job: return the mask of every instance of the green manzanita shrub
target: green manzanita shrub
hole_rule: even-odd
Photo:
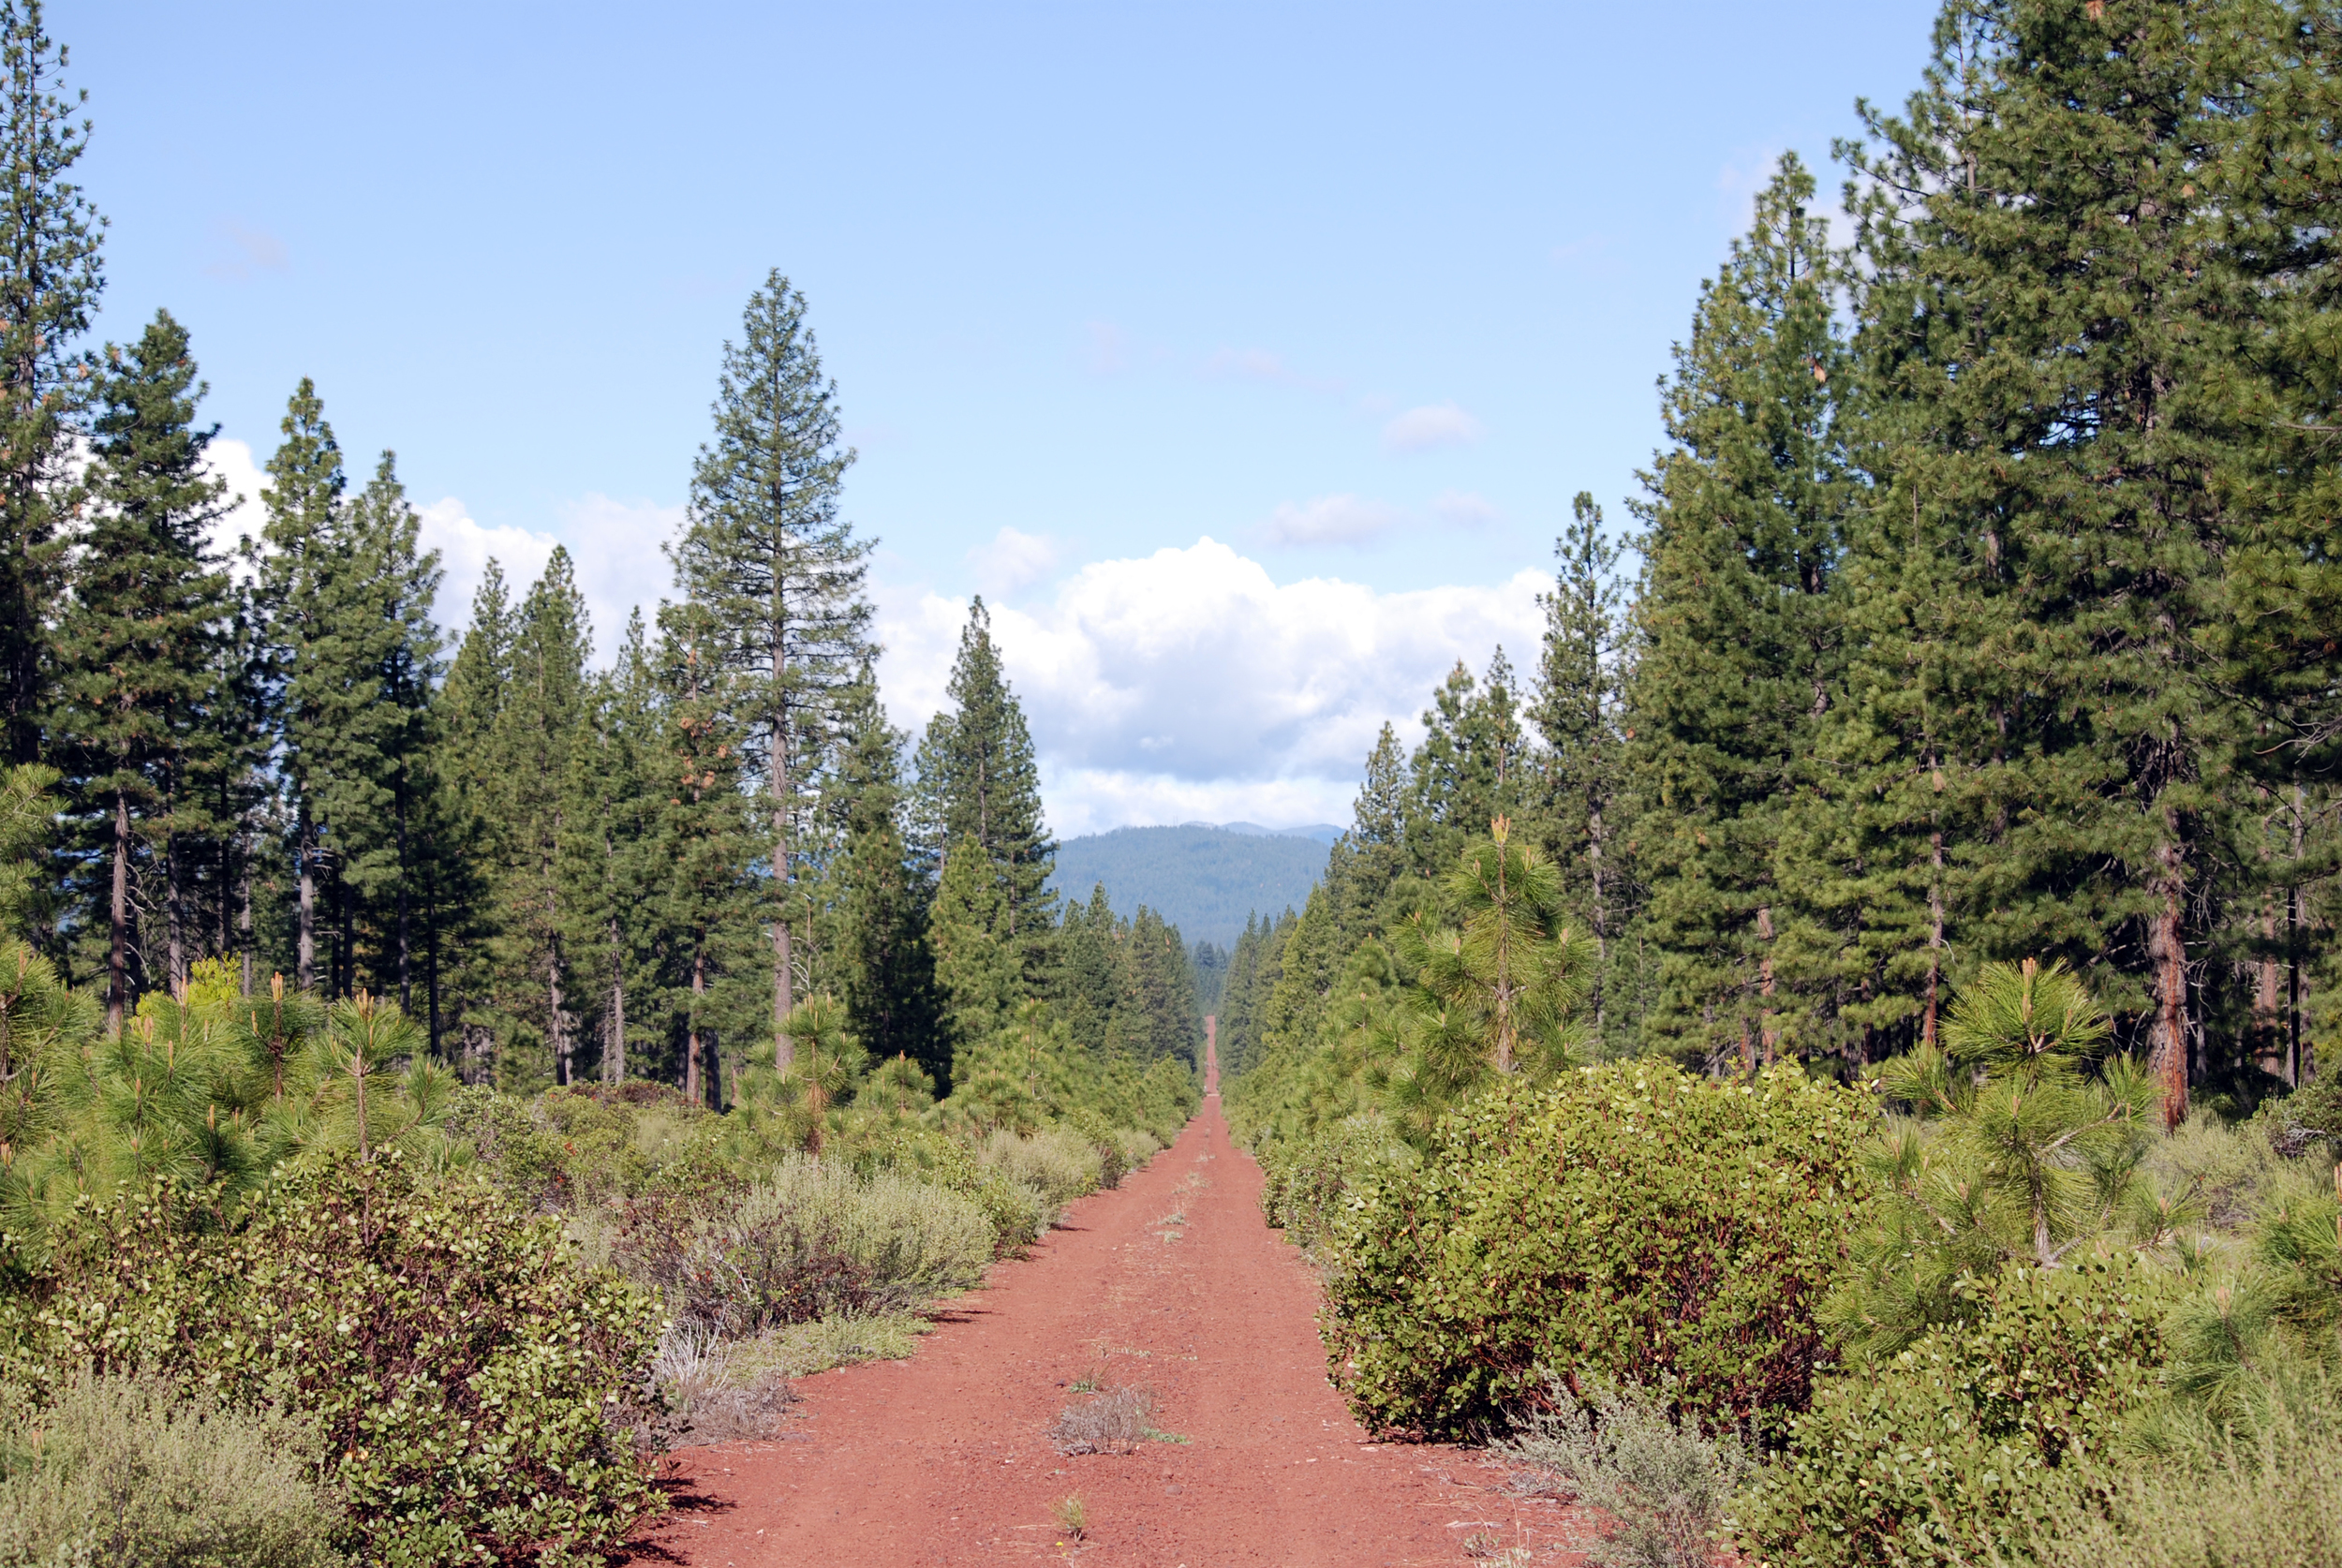
[[[1328,1276],[1324,1326],[1335,1379],[1370,1428],[1445,1437],[1502,1428],[1509,1413],[1545,1400],[1548,1371],[1573,1386],[1588,1376],[1672,1388],[1683,1411],[1708,1425],[1746,1424],[1764,1439],[1804,1404],[1825,1345],[1815,1310],[1840,1270],[1866,1203],[1859,1152],[1875,1117],[1865,1098],[1781,1066],[1747,1082],[1716,1083],[1650,1059],[1573,1071],[1545,1088],[1507,1080],[1448,1115],[1419,1170],[1361,1186],[1322,1251]]]
[[[1378,1112],[1364,1112],[1340,1120],[1301,1138],[1271,1141],[1260,1151],[1265,1178],[1260,1206],[1268,1223],[1284,1231],[1289,1240],[1313,1252],[1326,1238],[1352,1189],[1415,1164],[1415,1154],[1399,1137],[1388,1117]]]
[[[1974,1316],[1930,1332],[1905,1350],[1823,1380],[1810,1410],[1790,1419],[1787,1449],[1760,1473],[1741,1500],[1735,1531],[1742,1549],[1766,1568],[1869,1568],[1882,1564],[1961,1564],[2023,1557],[2038,1514],[2087,1482],[2087,1465],[2155,1400],[2169,1280],[2133,1254],[2070,1261],[2053,1272],[2013,1267],[1990,1283],[1964,1286],[1979,1297]]]
[[[238,1218],[158,1186],[142,1198],[88,1208],[38,1272],[7,1299],[0,1327],[0,1398],[18,1410],[43,1408],[79,1369],[150,1373],[239,1410],[280,1409],[316,1423],[323,1438],[322,1479],[344,1504],[363,1557],[390,1565],[573,1560],[615,1549],[660,1500],[631,1438],[662,1316],[658,1298],[610,1274],[580,1271],[556,1220],[522,1215],[500,1194],[471,1181],[425,1191],[381,1158],[365,1164],[345,1159],[283,1180]]]

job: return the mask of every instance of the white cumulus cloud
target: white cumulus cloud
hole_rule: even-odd
[[[1262,531],[1267,542],[1281,546],[1304,546],[1328,544],[1363,544],[1386,533],[1403,520],[1401,513],[1394,509],[1346,493],[1317,497],[1301,504],[1281,503]]]
[[[1010,526],[1003,526],[990,542],[967,553],[982,591],[992,595],[1009,595],[1045,578],[1058,563],[1060,553],[1056,542],[1045,536],[1028,534]]]
[[[1454,585],[1390,593],[1325,576],[1279,584],[1259,563],[1209,538],[1143,558],[1091,563],[1061,581],[1045,604],[993,607],[993,631],[1033,732],[1052,830],[1064,836],[1136,822],[1243,820],[1273,823],[1346,820],[1365,757],[1386,720],[1410,734],[1435,685],[1460,658],[1479,671],[1501,643],[1521,662],[1542,629],[1535,596],[1547,580],[1531,570],[1491,586]],[[881,586],[879,629],[887,649],[881,677],[892,718],[916,732],[941,706],[967,602],[916,588],[896,594]]]
[[[558,533],[574,558],[580,585],[591,612],[598,655],[607,662],[615,654],[630,611],[641,607],[647,624],[654,624],[659,599],[674,597],[672,570],[661,547],[673,539],[684,517],[684,508],[643,499],[622,500],[593,492],[557,507]]]
[[[227,482],[229,510],[215,521],[208,535],[213,549],[224,556],[231,555],[244,536],[259,541],[266,516],[259,494],[269,481],[247,442],[222,437],[212,440],[206,450],[206,466],[211,475]]]
[[[1481,426],[1472,415],[1452,403],[1416,407],[1393,417],[1383,428],[1382,443],[1389,451],[1404,453],[1416,453],[1449,447],[1468,446],[1477,441],[1482,434]]]
[[[433,617],[450,639],[460,637],[469,621],[472,602],[491,557],[498,561],[515,602],[542,572],[556,544],[567,546],[590,615],[598,658],[606,663],[614,655],[630,611],[640,605],[648,620],[660,598],[672,596],[672,573],[661,549],[682,521],[684,508],[647,500],[622,500],[594,493],[558,504],[552,531],[477,522],[461,497],[448,496],[417,507],[420,549],[439,552],[442,575]],[[266,517],[260,493],[270,481],[247,442],[215,438],[208,449],[208,470],[227,482],[230,507],[211,527],[209,540],[221,555],[230,555],[244,536],[259,541]]]
[[[511,598],[517,601],[542,571],[557,541],[552,536],[511,525],[486,526],[474,520],[460,498],[450,496],[418,507],[420,545],[424,551],[438,551],[443,575],[435,608],[435,619],[451,637],[460,636],[469,620],[473,599],[492,557],[499,563]]]

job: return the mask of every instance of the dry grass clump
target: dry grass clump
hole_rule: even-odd
[[[2293,1193],[2313,1194],[2327,1186],[2325,1162],[2285,1158],[2270,1140],[2275,1122],[2266,1117],[2231,1126],[2201,1107],[2176,1130],[2148,1145],[2142,1164],[2151,1200],[2183,1227],[2205,1226],[2229,1235],[2248,1228],[2254,1219]],[[2131,1227],[2144,1237],[2158,1227],[2133,1218]]]
[[[729,1340],[686,1322],[670,1329],[654,1360],[652,1379],[670,1409],[665,1422],[645,1437],[655,1446],[674,1446],[770,1439],[778,1434],[789,1405],[796,1401],[789,1381],[860,1362],[908,1357],[935,1324],[927,1318],[910,1312],[866,1316],[845,1314],[774,1328],[749,1339]]]
[[[327,1568],[346,1561],[333,1542],[342,1521],[339,1512],[308,1479],[320,1442],[313,1425],[274,1413],[248,1414],[187,1401],[159,1377],[84,1375],[63,1387],[50,1410],[11,1423],[4,1434],[6,1478],[0,1481],[0,1563],[43,1568],[185,1568],[233,1563],[242,1568]]]
[[[1511,1440],[1492,1445],[1496,1453],[1532,1467],[1523,1488],[1586,1502],[1615,1518],[1619,1528],[1589,1551],[1587,1561],[1598,1568],[1706,1568],[1712,1559],[1731,1496],[1753,1465],[1743,1447],[1736,1439],[1711,1440],[1671,1413],[1664,1399],[1638,1386],[1593,1385],[1589,1402],[1581,1402],[1557,1379],[1548,1385],[1554,1409],[1525,1417]]]
[[[980,1283],[992,1257],[992,1230],[978,1206],[955,1192],[883,1171],[866,1179],[840,1166],[800,1155],[782,1161],[742,1203],[734,1221],[747,1232],[772,1229],[815,1236],[852,1263],[867,1280],[868,1299],[856,1305],[865,1312],[901,1311]]]
[[[775,1329],[734,1346],[734,1365],[755,1374],[770,1370],[792,1380],[866,1361],[905,1358],[915,1353],[920,1339],[935,1327],[930,1319],[912,1312],[870,1315],[842,1314]]]
[[[690,1324],[671,1328],[654,1358],[652,1376],[670,1411],[657,1430],[645,1434],[653,1446],[674,1447],[770,1439],[778,1434],[787,1407],[793,1398],[782,1373],[737,1365],[731,1343]]]
[[[1143,1170],[1165,1146],[1150,1132],[1138,1130],[1121,1129],[1115,1132],[1113,1135],[1120,1153],[1124,1174]]]
[[[1081,1403],[1065,1408],[1048,1432],[1051,1444],[1064,1455],[1104,1454],[1128,1454],[1155,1434],[1149,1423],[1153,1406],[1152,1396],[1145,1389],[1126,1386],[1101,1390]]]

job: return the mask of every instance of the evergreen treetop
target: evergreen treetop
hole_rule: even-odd
[[[789,888],[801,813],[815,783],[808,766],[822,750],[819,735],[873,653],[865,583],[870,540],[857,539],[838,514],[838,496],[854,453],[840,446],[835,383],[824,379],[804,298],[776,269],[748,301],[739,342],[725,344],[715,408],[715,436],[695,464],[686,526],[670,549],[680,586],[709,615],[723,665],[736,676],[731,692],[758,747],[749,765],[770,794],[771,867],[776,886]],[[783,917],[773,925],[773,1026],[777,1034],[792,1005],[790,920]],[[777,1046],[776,1069],[786,1069],[792,1055],[785,1036]],[[809,731],[816,739],[809,758],[800,737]]]
[[[931,718],[917,752],[919,824],[925,850],[937,863],[946,847],[971,840],[984,851],[1001,888],[1002,938],[1015,945],[1027,969],[1036,969],[1040,944],[1054,924],[1054,895],[1047,887],[1056,847],[1045,825],[1037,762],[1022,709],[1007,681],[981,597],[972,605],[945,692],[950,706]]]
[[[68,52],[47,35],[41,0],[5,0],[0,17],[0,179],[6,182],[0,203],[0,720],[7,757],[22,763],[37,758],[45,683],[43,629],[52,621],[63,583],[64,525],[81,500],[67,472],[72,439],[92,389],[92,365],[75,342],[86,332],[103,283],[100,244],[105,223],[69,175],[87,146],[91,126],[72,120],[87,94],[68,94],[62,81]]]

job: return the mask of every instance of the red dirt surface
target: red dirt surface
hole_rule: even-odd
[[[645,1544],[644,1558],[713,1568],[846,1563],[869,1568],[1077,1561],[1087,1568],[1457,1564],[1525,1546],[1537,1563],[1575,1561],[1584,1525],[1574,1508],[1505,1495],[1501,1468],[1453,1447],[1371,1443],[1329,1384],[1314,1321],[1320,1294],[1310,1266],[1260,1217],[1261,1170],[1230,1144],[1212,1073],[1202,1111],[1171,1147],[1118,1189],[1079,1201],[1026,1258],[996,1265],[985,1288],[955,1302],[913,1359],[849,1368],[802,1380],[786,1439],[679,1453],[677,1508]],[[1060,1411],[1082,1398],[1070,1386],[1104,1366],[1110,1383],[1147,1387],[1156,1398],[1152,1425],[1184,1441],[1144,1442],[1134,1455],[1060,1456],[1045,1435]],[[1076,1543],[1053,1516],[1050,1505],[1077,1492],[1086,1505],[1087,1533]]]

